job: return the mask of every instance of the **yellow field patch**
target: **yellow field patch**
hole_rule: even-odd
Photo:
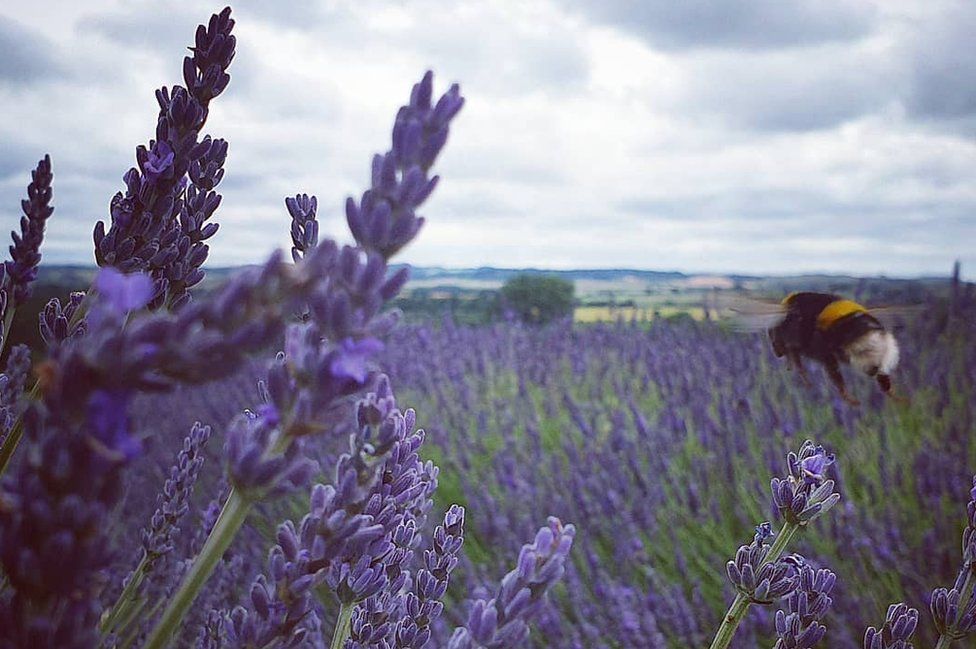
[[[686,307],[664,306],[656,308],[648,307],[631,307],[579,306],[574,311],[574,321],[583,323],[610,322],[621,320],[629,321],[635,318],[639,320],[654,320],[655,314],[659,317],[669,317],[681,314],[688,314],[696,320],[704,320],[704,313],[702,307]]]

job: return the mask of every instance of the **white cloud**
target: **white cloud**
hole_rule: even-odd
[[[973,14],[953,0],[938,2],[770,2],[714,3],[711,11],[664,17],[649,10],[635,26],[621,20],[628,3],[536,1],[442,3],[434,0],[272,3],[253,1],[235,4],[239,50],[228,91],[213,103],[207,131],[231,143],[210,264],[255,263],[288,239],[283,197],[300,191],[318,194],[324,235],[343,234],[343,200],[365,188],[371,155],[388,147],[393,115],[425,68],[435,69],[438,90],[457,79],[468,99],[437,168],[444,180],[426,207],[427,227],[404,257],[416,264],[462,266],[622,267],[742,272],[837,271],[906,275],[947,271],[954,257],[976,267],[975,108],[960,77],[966,70],[959,59]],[[45,251],[51,261],[89,262],[92,258],[90,233],[133,159],[133,149],[153,134],[156,86],[180,82],[181,59],[197,22],[207,19],[196,2],[38,2],[0,7],[0,37],[12,56],[0,79],[0,202],[12,224],[31,166],[47,150],[54,160],[56,210]]]

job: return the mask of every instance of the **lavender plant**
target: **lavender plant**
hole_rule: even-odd
[[[734,560],[727,564],[728,577],[738,594],[724,618],[711,645],[712,649],[723,649],[729,646],[737,628],[751,604],[767,605],[794,592],[800,580],[800,573],[791,557],[781,558],[788,544],[799,531],[838,502],[841,496],[833,490],[835,482],[825,476],[826,470],[834,461],[834,456],[807,439],[797,453],[789,452],[787,459],[788,476],[782,479],[773,477],[771,484],[774,505],[785,521],[771,546],[764,542],[774,534],[769,522],[758,525],[752,545],[740,547]]]
[[[973,487],[970,491],[970,499],[967,505],[967,525],[962,534],[962,546],[963,564],[952,589],[938,588],[932,592],[930,607],[931,613],[940,636],[935,648],[940,649],[950,646],[953,641],[965,638],[976,628],[976,476],[973,476]]]

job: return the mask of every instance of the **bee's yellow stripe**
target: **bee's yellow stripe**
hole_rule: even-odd
[[[798,293],[794,291],[790,293],[780,302],[783,307],[788,307],[792,301]]]
[[[817,327],[822,330],[827,330],[840,319],[852,314],[867,312],[867,309],[861,305],[851,300],[838,300],[831,303],[820,312],[817,317]]]

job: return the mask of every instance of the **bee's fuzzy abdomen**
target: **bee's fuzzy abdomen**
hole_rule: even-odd
[[[898,343],[890,332],[876,329],[869,331],[845,346],[845,350],[853,367],[869,375],[889,375],[897,366],[900,354]]]

